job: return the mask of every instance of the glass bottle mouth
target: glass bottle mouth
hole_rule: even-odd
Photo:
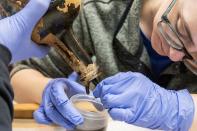
[[[74,107],[81,113],[84,118],[95,120],[102,120],[107,119],[108,115],[107,116],[107,111],[104,107],[100,100],[101,99],[98,99],[90,95],[82,94],[78,94],[73,96],[72,96],[70,100],[71,100]]]
[[[105,131],[106,128],[108,124],[108,116],[107,111],[104,107],[100,100],[100,99],[95,98],[94,96],[83,94],[78,94],[73,96],[72,95],[71,99],[70,99],[73,105],[79,112],[84,118],[84,122],[80,125],[79,125],[75,128],[80,131],[87,131],[100,130]]]

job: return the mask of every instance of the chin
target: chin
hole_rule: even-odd
[[[181,61],[181,59],[178,59],[174,56],[168,56],[171,61],[176,62]]]

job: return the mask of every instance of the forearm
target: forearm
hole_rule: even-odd
[[[195,112],[193,121],[191,129],[191,131],[196,131],[197,129],[197,94],[192,94],[192,96],[195,106]]]
[[[12,84],[15,95],[15,98],[16,102],[23,103],[40,103],[42,98],[42,93],[44,89],[47,84],[51,79],[46,77],[39,72],[39,71],[32,69],[26,69],[19,71],[12,76],[11,80],[11,84]]]

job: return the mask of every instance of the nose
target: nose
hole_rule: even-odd
[[[175,49],[171,47],[170,46],[169,53],[169,57],[171,60],[176,62],[177,61],[181,61],[185,55],[184,53]]]

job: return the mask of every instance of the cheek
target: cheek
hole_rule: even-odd
[[[169,52],[169,47],[168,45],[161,35],[158,29],[157,25],[158,23],[161,19],[161,17],[162,15],[169,5],[171,1],[164,1],[160,7],[154,18],[153,23],[153,28],[151,37],[151,41],[153,49],[159,54],[163,56],[168,56]]]
[[[162,42],[159,36],[159,32],[157,31],[157,27],[154,26],[153,29],[151,37],[151,41],[152,47],[157,53],[163,56],[164,54],[165,56],[165,53],[162,48]]]
[[[166,42],[164,38],[162,37],[157,25],[161,20],[161,17],[164,11],[163,10],[159,10],[155,16],[154,19],[153,24],[153,28],[151,37],[151,41],[153,49],[159,54],[163,56],[169,56],[169,46]],[[165,9],[167,8],[162,8]]]

